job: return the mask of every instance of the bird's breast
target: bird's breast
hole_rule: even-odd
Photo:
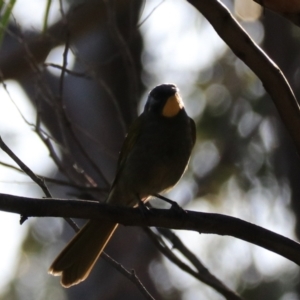
[[[189,124],[185,117],[174,122],[170,119],[151,120],[144,124],[142,132],[127,157],[118,180],[116,184],[114,193],[120,197],[120,193],[124,196],[122,202],[128,199],[128,205],[131,205],[137,201],[136,194],[141,198],[146,198],[151,195],[159,193],[174,186],[181,177],[184,172],[189,159],[192,147],[192,139]]]

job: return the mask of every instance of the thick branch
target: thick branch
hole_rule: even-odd
[[[299,265],[300,265],[300,244],[290,239],[258,226],[236,218],[219,214],[214,214],[191,211],[181,212],[177,210],[154,209],[150,209],[148,214],[143,213],[137,208],[132,208],[103,204],[93,201],[50,199],[46,199],[48,200],[22,197],[4,194],[0,194],[0,210],[28,216],[39,217],[65,217],[91,219],[93,218],[116,222],[124,225],[135,226],[152,226],[177,229],[196,231],[200,233],[206,233],[232,236],[262,247],[283,256]]]
[[[265,88],[272,98],[284,123],[295,143],[299,154],[300,152],[300,137],[299,133],[300,123],[300,112],[298,103],[290,86],[285,77],[279,68],[262,50],[249,36],[242,28],[222,3],[216,0],[205,1],[199,0],[188,0],[192,5],[201,12],[214,28],[219,35],[231,49],[259,78],[262,82]]]

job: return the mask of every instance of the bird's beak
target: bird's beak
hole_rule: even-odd
[[[162,115],[165,117],[173,117],[177,115],[182,108],[183,110],[184,105],[182,100],[178,92],[177,91],[174,95],[168,98],[164,106],[162,111]]]

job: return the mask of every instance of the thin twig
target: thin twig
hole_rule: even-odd
[[[59,83],[59,96],[58,96],[60,100],[60,104],[62,104],[63,94],[64,84],[64,80],[68,62],[68,56],[70,39],[69,32],[67,32],[66,41],[64,50],[63,55],[63,65],[61,71]]]
[[[130,273],[127,269],[104,252],[102,252],[101,257],[102,258],[106,261],[110,263],[111,267],[112,266],[118,271],[131,281],[132,283],[136,285],[136,286],[140,291],[146,299],[153,300],[155,299],[148,291],[137,276],[133,269]]]
[[[33,173],[31,169],[24,164],[13,152],[4,142],[0,135],[0,148],[11,157],[26,174],[39,186],[40,186],[46,196],[46,197],[50,198],[52,197],[50,192],[47,187],[44,181]]]
[[[72,124],[74,127],[89,139],[97,145],[97,149],[104,153],[106,155],[114,159],[117,159],[117,156],[103,146],[103,143],[101,143],[93,136],[83,128],[77,124]],[[111,99],[114,97],[111,93],[106,85],[101,83],[101,82],[102,81],[97,78],[95,78],[95,73],[93,76],[87,74],[83,72],[76,72],[65,68],[65,72],[69,74],[87,79],[94,79],[100,82],[100,84],[105,90],[109,95]],[[44,63],[44,66],[49,66],[62,70],[63,68],[64,67],[53,63]],[[124,135],[126,132],[126,127],[124,121],[120,121],[121,125],[123,130],[124,130]],[[120,115],[120,111],[121,110],[117,111],[118,116]],[[115,106],[115,101],[112,101]]]
[[[58,141],[52,136],[40,127],[40,118],[36,123],[36,124],[29,122],[23,114],[22,112],[16,103],[11,96],[6,84],[2,79],[0,76],[0,79],[4,89],[6,92],[10,100],[19,114],[20,116],[26,124],[32,128],[36,133],[38,133],[37,130],[51,140],[53,140],[62,150],[62,151],[66,152],[66,148],[65,150],[62,145],[60,145]],[[36,106],[38,107],[38,103]],[[39,113],[38,116],[39,118]],[[38,111],[38,109],[36,110]]]
[[[52,92],[49,87],[44,81],[42,77],[41,72],[36,59],[32,53],[32,48],[27,42],[24,38],[22,34],[16,36],[13,32],[9,31],[10,34],[15,37],[15,38],[20,44],[24,48],[26,59],[26,64],[30,65],[30,70],[34,72],[37,77],[39,81],[37,86],[42,90],[41,95],[49,105],[53,107],[56,102],[52,100],[55,98]],[[61,172],[68,173],[66,177],[72,178],[79,177],[79,175],[73,167],[74,163],[74,159],[72,159],[72,163],[69,164],[67,169],[61,164],[60,160],[56,154],[52,145],[48,138],[44,138],[44,134],[49,137],[49,135],[44,132],[41,127],[40,115],[38,111],[37,115],[37,119],[36,124],[34,129],[38,134],[41,139],[49,150],[51,156]],[[68,153],[68,157],[72,157],[69,151]],[[4,77],[1,77],[2,82]],[[71,164],[72,168],[69,167]],[[80,175],[81,179],[83,177]],[[36,110],[39,111],[39,109]]]
[[[98,76],[96,71],[94,65],[89,64],[84,60],[80,57],[78,55],[75,49],[71,49],[74,56],[76,56],[78,62],[86,66],[86,68],[88,72],[92,77],[103,89],[107,94],[109,98],[115,109],[118,121],[120,123],[124,136],[127,132],[127,127],[119,104],[112,90],[111,89],[103,79]],[[112,59],[116,57],[112,56]],[[115,55],[118,56],[118,55],[119,54]]]
[[[126,269],[123,265],[119,263],[110,256],[105,252],[103,251],[101,254],[101,258],[105,260],[107,262],[116,270],[132,282],[138,289],[145,298],[150,300],[154,300],[155,298],[150,294],[146,288],[142,283],[136,274],[133,269],[131,272]],[[79,230],[79,228],[78,228],[75,230],[76,234]]]
[[[151,300],[155,300],[142,283],[134,271],[135,270],[129,271],[122,265],[115,260],[105,252],[103,251],[101,254],[101,258],[105,260],[107,262],[115,269],[132,282],[139,290],[145,298]],[[78,228],[74,228],[75,232],[79,232],[79,228],[77,227]]]
[[[196,272],[189,266],[177,257],[174,253],[164,242],[161,237],[157,235],[150,229],[144,227],[143,229],[151,240],[160,251],[171,261],[181,269],[194,277],[200,281],[205,283],[213,288],[221,294],[228,300],[241,300],[242,298],[223,284],[223,283],[214,276],[202,265],[201,271],[200,273],[198,267]],[[204,270],[205,268],[205,272],[203,272]]]
[[[101,1],[85,1],[80,5],[80,9],[76,9],[76,5],[66,13],[66,18],[68,22],[68,28],[71,33],[72,41],[77,40],[97,24],[97,26],[103,26],[107,19],[105,7],[104,3]],[[66,26],[62,20],[60,20],[49,27],[45,36],[37,35],[33,39],[31,35],[28,35],[27,42],[33,56],[37,64],[44,62],[45,59],[51,50],[61,44],[65,43]],[[18,80],[28,73],[31,69],[31,64],[28,60],[26,51],[21,43],[21,47],[16,46],[6,55],[0,56],[0,68],[3,74],[3,79],[13,79]],[[128,7],[127,1],[118,1],[118,5],[116,7],[116,14],[122,14]],[[14,68],[10,67],[13,63]]]
[[[62,146],[63,145],[58,144],[63,152],[66,154],[65,159],[70,159],[72,163],[67,164],[63,164],[63,163],[56,152],[49,136],[44,134],[41,127],[41,115],[39,103],[36,104],[37,111],[36,118],[35,131],[48,150],[50,156],[60,172],[65,175],[68,179],[74,183],[78,184],[79,183],[78,178],[79,173],[75,171],[74,166],[73,168],[74,163],[73,156],[72,158],[68,150]],[[86,181],[84,177],[80,175],[80,179]]]
[[[64,53],[63,54],[63,63],[62,70],[60,78],[59,90],[59,94],[57,98],[58,102],[58,116],[59,122],[61,129],[62,134],[64,138],[64,143],[66,147],[69,144],[67,139],[66,130],[68,132],[78,148],[89,163],[92,168],[96,171],[106,186],[109,188],[110,184],[104,175],[102,171],[98,166],[91,158],[73,130],[72,122],[69,119],[66,113],[63,103],[63,90],[65,70],[67,67],[67,60],[69,48],[69,36],[67,36]],[[87,180],[90,181],[90,178],[87,174]]]
[[[8,90],[7,85],[2,79],[0,75],[0,80],[7,95],[8,95],[9,99],[14,106],[17,111],[25,123],[31,127],[34,127],[34,124],[28,121],[25,117],[16,103],[13,99],[9,91]]]
[[[137,28],[139,28],[148,20],[158,7],[162,5],[163,2],[165,2],[165,0],[163,0],[157,4],[151,11],[142,21],[137,24]]]
[[[67,186],[75,188],[79,190],[94,191],[104,192],[106,193],[109,191],[108,190],[96,187],[90,186],[83,186],[75,183],[69,182],[71,181],[62,180],[41,175],[37,174],[36,176],[47,182],[58,185]],[[12,165],[4,162],[0,161],[0,165],[14,170],[23,174],[26,174],[23,170]]]
[[[187,258],[198,271],[198,279],[207,284],[213,288],[221,293],[227,299],[243,299],[228,288],[228,287],[212,274],[209,271],[203,264],[196,255],[189,250],[182,242],[179,238],[172,230],[164,228],[157,228],[158,232],[170,241],[175,249],[176,249]]]
[[[208,270],[199,259],[197,256],[188,249],[174,232],[168,229],[164,228],[157,228],[158,232],[161,234],[171,242],[174,248],[181,252],[191,263],[195,266],[199,273],[206,274],[207,274]]]
[[[52,67],[57,69],[62,70],[64,69],[67,74],[86,79],[93,79],[93,77],[89,75],[84,72],[77,72],[63,67],[63,66],[53,63],[44,63],[43,65],[46,67]]]

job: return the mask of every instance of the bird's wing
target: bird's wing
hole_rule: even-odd
[[[142,129],[143,121],[144,117],[142,113],[133,123],[129,128],[129,130],[127,136],[126,136],[121,149],[118,160],[117,169],[116,175],[111,187],[111,189],[113,188],[119,177],[126,162],[128,154],[131,152],[137,141],[142,131]]]

